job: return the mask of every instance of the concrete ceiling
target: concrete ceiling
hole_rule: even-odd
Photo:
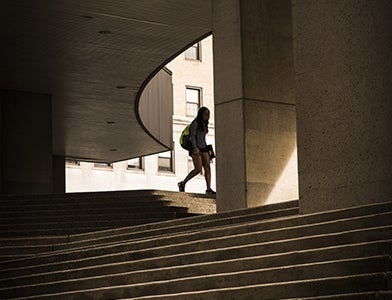
[[[155,153],[166,149],[148,135],[138,121],[135,104],[138,93],[146,80],[162,66],[197,40],[211,32],[211,0],[31,0],[1,0],[1,88],[49,94],[53,95],[53,150],[55,155],[91,160],[113,162],[144,154]]]

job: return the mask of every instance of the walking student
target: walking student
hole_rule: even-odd
[[[208,132],[208,125],[209,121],[210,113],[209,109],[205,107],[201,107],[198,112],[197,116],[190,125],[189,130],[190,140],[193,148],[189,150],[189,155],[192,157],[194,169],[188,174],[184,180],[178,183],[179,191],[184,193],[186,183],[201,172],[203,167],[206,183],[206,194],[216,194],[216,192],[211,189],[211,171],[210,164],[211,160],[208,148],[206,142],[206,135]]]

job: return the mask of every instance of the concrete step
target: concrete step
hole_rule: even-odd
[[[2,205],[0,208],[3,213],[6,211],[15,212],[47,211],[60,210],[67,210],[86,209],[90,208],[97,209],[101,208],[122,207],[159,206],[166,206],[172,203],[172,201],[165,199],[157,200],[153,201],[149,199],[139,199],[139,201],[128,201],[128,199],[123,199],[115,201],[112,199],[103,199],[100,201],[94,201],[64,202],[43,203],[25,204],[16,204]]]
[[[388,300],[392,299],[392,292],[384,291],[376,291],[378,292],[373,292],[353,293],[347,294],[333,295],[321,296],[311,297],[301,298],[301,300],[385,300],[389,299]],[[289,299],[284,299],[287,300],[298,300],[298,298],[287,298]]]
[[[106,199],[128,199],[129,201],[134,200],[151,198],[152,199],[158,199],[164,196],[158,191],[110,191],[108,192],[85,192],[77,193],[55,194],[35,194],[5,195],[1,195],[0,201],[0,205],[4,203],[19,203],[24,204],[64,202],[65,201],[100,201]]]
[[[88,240],[92,240],[106,242],[123,237],[126,239],[135,238],[151,237],[156,235],[169,234],[187,231],[198,231],[215,227],[226,226],[257,222],[274,218],[280,218],[278,220],[266,223],[265,229],[296,226],[303,224],[320,222],[337,219],[348,218],[364,215],[374,214],[392,211],[392,202],[388,202],[351,208],[312,214],[304,216],[299,215],[298,201],[291,201],[282,203],[247,209],[216,214],[207,215],[178,220],[173,220],[160,223],[149,224],[106,231],[69,236],[71,243]]]
[[[0,238],[21,237],[29,237],[38,236],[38,237],[47,236],[75,235],[79,234],[88,233],[99,231],[111,230],[119,227],[110,223],[110,226],[89,226],[69,228],[59,228],[61,227],[53,228],[44,228],[32,230],[30,229],[20,229],[18,230],[14,228],[7,230],[0,231]],[[167,219],[146,219],[142,220],[131,220],[124,226],[137,226],[137,225],[153,223],[167,221]]]
[[[392,245],[392,202],[314,214],[284,216],[281,211],[299,211],[295,203],[284,204],[293,206],[274,211],[272,207],[261,210],[254,209],[207,216],[187,218],[184,223],[177,220],[72,236],[67,236],[67,243],[61,238],[51,246],[49,253],[43,253],[27,258],[0,263],[0,298],[11,299],[124,299],[225,299],[261,299],[273,299],[319,297],[338,295],[376,293],[387,290],[390,280]],[[23,245],[7,247],[1,244],[0,248],[4,255],[13,255],[15,250],[28,251],[47,245],[34,245],[28,250],[22,250]],[[256,219],[261,216],[270,216],[274,212],[275,219]],[[252,287],[254,293],[247,294]],[[44,243],[50,240],[40,239]],[[390,297],[386,293],[381,297]]]
[[[277,220],[268,222],[259,222],[251,224],[241,225],[208,230],[207,232],[198,232],[190,231],[180,228],[182,233],[174,235],[171,233],[172,237],[164,237],[163,241],[167,244],[184,242],[186,240],[215,238],[227,235],[237,235],[248,232],[263,231],[268,230],[272,231],[268,235],[264,234],[266,238],[272,235],[276,238],[281,234],[282,238],[288,236],[286,231],[276,231],[272,230],[282,225],[286,228],[291,228],[289,234],[297,234],[296,231],[303,231],[304,234],[310,234],[318,232],[328,231],[330,226],[336,226],[334,222],[330,224],[323,224],[311,226],[307,226],[305,232],[301,225],[305,223],[311,224],[310,220],[299,222],[299,225],[295,224],[284,224],[284,220]],[[111,239],[107,238],[97,242],[97,239],[90,239],[85,241],[59,244],[55,245],[26,246],[16,247],[14,245],[8,246],[8,251],[6,244],[0,249],[0,253],[4,253],[15,252],[24,254],[29,253],[34,253],[43,252],[39,249],[46,250],[60,250],[65,249],[87,247],[92,244],[95,247],[99,245],[109,245],[114,242],[118,243],[124,240],[128,242],[132,240],[140,240],[141,237],[135,236],[131,234],[127,235],[123,235],[119,236],[112,236]],[[384,224],[388,224],[391,213],[375,215],[366,218],[362,217],[357,218],[361,221],[361,226],[370,226],[377,223],[373,222],[382,217]],[[338,223],[342,230],[348,230],[357,226],[349,219],[343,219]],[[153,242],[156,246],[159,241],[156,234],[153,238]],[[303,217],[294,218],[298,220],[304,219]],[[147,239],[146,233],[145,231],[143,238]],[[141,246],[145,246],[145,243],[140,243]]]
[[[240,236],[236,235],[219,238],[196,240],[175,244],[153,245],[148,239],[144,245],[151,248],[142,247],[140,242],[136,243],[123,243],[100,247],[83,249],[35,256],[34,258],[9,263],[11,270],[0,272],[0,275],[6,273],[18,276],[33,274],[38,271],[43,272],[94,266],[100,264],[107,264],[158,257],[195,253],[202,254],[204,261],[215,261],[250,256],[264,255],[278,252],[301,250],[326,247],[387,239],[392,236],[392,225],[343,231],[336,227],[329,227],[333,232],[304,236],[304,230],[296,230],[296,237],[292,236],[289,238],[273,240],[274,232],[269,233],[269,238],[266,232],[253,232]],[[380,218],[380,222],[391,221],[392,219],[388,218]],[[354,224],[361,224],[355,220]]]
[[[14,196],[1,195],[0,200],[0,208],[4,205],[34,205],[38,204],[41,205],[57,203],[79,203],[86,202],[95,203],[111,201],[116,202],[126,202],[130,203],[135,202],[154,201],[158,201],[162,199],[172,199],[174,200],[183,199],[199,201],[206,200],[213,200],[215,203],[215,196],[203,194],[182,193],[165,191],[151,190],[152,191],[145,190],[147,191],[122,191],[81,193],[77,193],[37,195],[12,195]]]
[[[385,273],[372,273],[352,276],[344,276],[316,279],[270,283],[235,287],[227,287],[224,280],[210,280],[207,287],[193,285],[193,291],[170,291],[167,294],[153,295],[158,291],[153,289],[158,283],[153,283],[141,286],[135,285],[123,285],[87,290],[42,295],[27,297],[21,297],[16,299],[50,299],[54,300],[61,299],[156,299],[164,300],[169,299],[183,300],[204,299],[282,299],[292,297],[298,298],[327,295],[333,291],[338,294],[383,290],[385,283]],[[185,290],[188,285],[183,284]],[[137,296],[141,294],[147,294],[144,296]]]
[[[175,245],[187,242],[220,239],[222,245],[227,246],[231,246],[230,242],[234,240],[236,244],[243,239],[244,245],[249,238],[254,243],[281,239],[296,238],[295,237],[334,232],[337,228],[342,231],[345,231],[362,228],[368,228],[377,225],[379,226],[392,224],[392,212],[386,213],[332,221],[273,229],[266,229],[268,222],[263,222],[212,229],[199,232],[184,232],[172,235],[154,236],[154,238],[138,240],[137,248],[133,247],[134,250],[175,244]],[[71,249],[68,243],[63,244],[36,246],[37,245],[16,247],[14,246],[0,246],[0,255],[16,253],[25,255],[30,254]],[[111,243],[101,244],[101,246],[124,245],[128,249],[128,243],[136,241],[133,239],[126,240],[122,244],[118,238],[115,243]],[[92,246],[96,248],[98,245],[95,240],[90,240],[90,243],[79,247],[73,245],[72,249],[83,249]],[[226,238],[228,240],[225,245],[222,238]],[[118,248],[117,252],[123,251],[123,248]],[[232,239],[233,235],[236,239]]]
[[[102,211],[96,212],[87,210],[83,212],[81,210],[78,214],[72,215],[63,214],[59,210],[56,215],[36,215],[15,217],[11,216],[2,218],[0,220],[0,226],[9,224],[14,226],[26,224],[40,224],[44,223],[51,224],[73,222],[78,221],[89,222],[99,220],[111,220],[114,224],[117,220],[128,219],[161,218],[171,218],[175,214],[183,214],[185,217],[187,213],[187,208],[179,207],[162,207],[162,208],[137,212],[131,211],[124,211],[115,213]]]
[[[128,225],[134,220],[143,220],[147,218],[150,219],[160,219],[164,220],[167,219],[176,218],[176,212],[164,212],[161,214],[157,213],[151,214],[146,214],[143,216],[136,215],[134,219],[130,217],[124,216],[124,218],[118,219],[111,218],[109,215],[104,218],[98,219],[93,217],[84,219],[57,221],[55,220],[50,221],[42,220],[33,220],[37,223],[14,223],[0,224],[0,231],[19,230],[39,230],[47,228],[54,228],[58,227],[65,228],[71,228],[88,227],[86,226],[95,227],[111,227],[109,226],[118,227],[124,227]]]
[[[42,239],[43,244],[37,245],[38,244],[26,246],[26,244],[23,244],[23,239],[20,239],[21,244],[15,246],[16,239],[10,239],[8,244],[8,239],[0,239],[1,243],[0,250],[0,256],[3,252],[3,249],[6,247],[13,249],[9,251],[20,253],[20,250],[25,251],[23,250],[33,251],[29,253],[37,253],[42,252],[39,248],[46,249],[59,250],[66,249],[86,247],[90,245],[96,246],[99,245],[112,244],[113,242],[118,243],[122,241],[139,240],[141,236],[141,238],[148,238],[148,235],[136,236],[133,234],[128,235],[122,234],[124,235],[113,235],[105,238],[99,239],[90,238],[90,239],[73,242],[70,242],[70,237],[66,238],[68,239],[62,243],[56,244],[47,244],[46,242],[51,242],[50,238],[49,240]],[[280,213],[276,213],[274,214],[268,213],[268,216],[264,215],[262,219],[266,219],[267,216],[271,217],[275,217],[280,216]],[[195,231],[185,231],[179,231],[182,232],[190,233]],[[39,250],[29,250],[29,249],[37,248]],[[159,232],[155,237],[160,235]],[[138,232],[142,234],[144,232]],[[227,232],[223,232],[224,235]]]
[[[321,214],[315,214],[307,216],[298,216],[287,218],[283,220],[279,219],[263,223],[257,222],[253,220],[261,220],[274,216],[261,214],[238,217],[233,217],[229,218],[230,215],[226,214],[228,218],[220,218],[220,214],[189,218],[185,220],[169,221],[161,223],[119,229],[89,234],[83,234],[69,237],[70,243],[66,245],[61,245],[60,248],[66,248],[87,246],[92,243],[96,245],[122,241],[123,240],[136,240],[153,237],[159,235],[174,234],[178,232],[188,232],[199,231],[208,228],[228,226],[232,224],[250,223],[254,222],[258,223],[259,230],[265,230],[283,227],[299,226],[303,224],[329,220],[341,217],[351,217],[365,212],[374,213],[387,211],[392,209],[391,203],[387,203],[371,207],[363,207],[347,210],[334,211]],[[214,221],[213,217],[217,218]]]
[[[87,210],[96,211],[104,211],[117,212],[123,209],[126,209],[138,211],[143,211],[144,209],[153,210],[171,206],[173,201],[165,199],[167,200],[154,201],[154,202],[149,201],[137,203],[129,203],[125,202],[121,203],[97,203],[100,205],[87,205],[87,203],[82,204],[62,205],[64,206],[56,205],[34,206],[29,207],[25,206],[22,208],[11,206],[2,209],[0,213],[0,217],[13,216],[29,216],[34,212],[38,212],[42,214],[50,215],[60,211],[66,214],[72,214],[83,213]]]
[[[261,220],[271,218],[281,217],[289,215],[298,214],[298,207],[289,208],[299,202],[288,202],[280,205],[272,205],[272,207],[249,209],[249,215],[246,214],[246,210],[236,211],[233,212],[233,217],[228,220],[224,219],[231,216],[231,212],[222,214],[209,215],[198,217],[193,217],[188,221],[185,219],[168,221],[155,224],[151,222],[146,225],[128,227],[105,231],[82,234],[78,234],[66,237],[68,241],[76,246],[91,242],[100,243],[106,243],[112,241],[117,241],[123,239],[146,237],[158,234],[177,232],[188,229],[195,230],[202,228],[202,226],[195,227],[201,222],[211,220],[212,222],[203,224],[204,227],[217,226],[224,226],[225,224],[238,223],[255,220]],[[4,239],[0,239],[3,245],[7,245],[9,240],[10,245],[24,245],[24,240],[20,238],[16,239],[14,238]],[[37,241],[41,241],[42,243],[35,242],[34,244],[47,245],[46,241],[51,245],[50,239],[42,238],[37,237]],[[49,232],[42,231],[42,234],[48,234]],[[67,233],[61,230],[60,234]],[[55,228],[56,231],[58,232],[60,228]],[[279,210],[269,211],[275,208]],[[0,235],[4,235],[3,231]]]
[[[139,197],[158,196],[167,195],[167,192],[168,191],[152,190],[123,190],[121,191],[104,191],[82,192],[61,193],[37,194],[23,194],[1,195],[0,201],[24,201],[28,200],[35,201],[44,201],[46,200],[51,201],[55,199],[65,199],[69,198],[78,199],[93,199],[110,198],[133,197]],[[194,194],[192,195],[203,197],[211,197],[204,194]],[[176,192],[168,192],[170,194]]]
[[[171,205],[171,201],[165,200],[166,201],[141,203],[142,204],[135,205],[113,206],[99,207],[79,208],[81,207],[66,209],[61,209],[55,208],[39,210],[18,210],[14,211],[12,210],[4,211],[0,212],[0,220],[7,218],[20,218],[41,217],[63,216],[61,215],[72,216],[82,216],[88,214],[104,214],[131,213],[153,212],[165,210],[169,210],[175,208],[187,209],[186,207]]]
[[[302,298],[304,297],[298,298],[285,298],[285,300],[299,300],[297,299],[306,300],[392,300],[392,292],[378,291],[380,292],[372,292],[356,293],[344,294],[329,296],[310,297]],[[168,298],[162,298],[159,296],[152,296],[150,297],[144,297],[138,299],[166,299]],[[256,295],[252,298],[245,298],[248,300],[260,300],[260,296]],[[176,298],[176,295],[174,295],[168,299],[179,299],[181,298]],[[130,300],[131,298],[126,299],[117,299],[120,300]],[[196,298],[199,299],[206,299],[204,298]]]
[[[285,299],[289,298],[302,299],[306,297],[328,295],[331,291],[335,291],[341,294],[354,293],[370,291],[377,291],[383,289],[383,282],[385,275],[381,273],[352,276],[347,276],[301,281],[293,281],[259,285],[253,285],[236,288],[224,289],[218,289],[203,291],[199,291],[177,294],[172,294],[152,296],[140,297],[135,298],[131,295],[128,300],[134,299],[143,300],[151,299],[162,300],[186,300],[207,299],[211,300],[230,299],[248,299],[252,300],[265,299]]]
[[[44,235],[66,235],[93,232],[116,228],[134,226],[147,223],[153,223],[199,215],[198,211],[202,210],[193,202],[199,199],[210,199],[200,195],[182,196],[174,202],[166,197],[179,193],[167,193],[152,191],[141,191],[131,192],[91,193],[48,195],[2,196],[0,202],[0,238],[23,237]],[[192,204],[192,212],[189,212],[187,207],[181,201]],[[216,205],[208,202],[208,211]]]
[[[367,257],[385,255],[390,255],[392,247],[392,240],[371,242],[296,251],[285,253],[277,253],[258,256],[251,256],[251,255],[243,257],[239,256],[229,259],[211,260],[209,255],[204,255],[198,252],[196,253],[130,261],[119,262],[108,264],[97,265],[90,267],[56,271],[44,273],[42,272],[30,275],[16,277],[17,271],[13,274],[12,279],[5,279],[6,276],[0,276],[0,287],[8,287],[28,284],[36,284],[84,278],[92,278],[98,276],[105,276],[119,274],[124,274],[130,272],[136,276],[139,274],[145,274],[144,278],[154,279],[163,278],[172,279],[179,275],[184,276],[191,276],[193,270],[198,273],[192,276],[201,275],[206,275],[216,273],[228,273],[238,271],[256,270],[274,268],[280,268],[291,265],[317,263],[338,260],[346,260]]]
[[[37,209],[51,210],[53,207],[65,209],[69,209],[90,208],[95,207],[99,208],[126,207],[146,205],[150,202],[153,206],[154,203],[159,204],[166,201],[170,205],[188,207],[192,213],[201,214],[207,214],[216,212],[215,198],[202,194],[194,194],[173,192],[161,191],[122,191],[120,192],[106,192],[84,193],[71,194],[49,195],[25,195],[8,198],[1,196],[0,203],[0,212],[12,209],[19,211],[24,210],[28,212]]]
[[[109,287],[121,285],[127,285],[129,290],[132,283],[134,286],[132,293],[133,297],[157,294],[166,294],[174,291],[179,292],[188,292],[198,290],[201,286],[203,289],[229,288],[241,286],[245,283],[249,285],[264,284],[276,282],[296,281],[318,278],[345,276],[371,273],[386,272],[389,270],[389,256],[380,256],[361,258],[288,266],[276,268],[240,271],[238,270],[228,273],[221,269],[213,268],[207,274],[199,275],[200,266],[194,266],[181,269],[181,271],[174,270],[167,276],[164,271],[159,273],[149,272],[117,274],[109,276],[104,276],[39,284],[19,286],[4,289],[0,288],[0,296],[6,298],[23,297],[42,294],[50,294],[75,290],[75,285],[80,290],[90,290],[98,288]]]
[[[67,235],[62,235],[64,236],[49,236],[27,237],[20,237],[4,238],[0,238],[0,245],[4,247],[4,246],[9,247],[15,247],[36,246],[34,245],[41,246],[49,246],[57,244],[65,244],[70,241]]]
[[[99,242],[94,245],[94,240],[90,240],[73,243],[64,243],[56,245],[35,245],[7,246],[7,239],[4,238],[0,240],[3,246],[0,249],[0,260],[3,264],[5,261],[17,259],[20,257],[25,257],[29,255],[38,254],[44,252],[60,250],[75,249],[81,249],[88,248],[92,245],[96,247],[101,244]],[[73,229],[70,228],[64,229],[57,229],[61,233],[66,232],[70,232],[73,230],[77,231],[88,230],[92,231],[95,227],[91,228]],[[111,245],[114,243],[105,243],[104,245]],[[10,239],[11,243],[15,241],[14,237],[13,239]],[[22,231],[22,236],[27,232]],[[145,222],[149,220],[144,220],[140,222]],[[7,234],[3,232],[2,234]],[[15,232],[12,233],[15,235]],[[69,237],[66,238],[69,240]],[[79,245],[79,247],[75,246]],[[135,222],[135,220],[132,221]],[[23,241],[23,239],[20,240]],[[118,240],[121,241],[121,239]],[[115,243],[118,244],[118,242]]]

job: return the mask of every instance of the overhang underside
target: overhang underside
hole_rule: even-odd
[[[1,88],[48,94],[52,95],[53,154],[72,158],[96,161],[112,162],[166,150],[171,145],[163,145],[150,136],[138,120],[137,99],[143,87],[155,72],[197,40],[211,33],[211,0],[134,0],[130,1],[110,0],[70,0],[64,1],[42,0],[29,1],[19,0],[1,0],[1,34],[2,38],[1,55]]]

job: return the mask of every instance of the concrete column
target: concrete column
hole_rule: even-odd
[[[301,211],[307,213],[383,201],[390,201],[392,193],[392,100],[392,2],[388,0],[369,1],[363,0],[326,1],[301,0],[293,2],[294,48],[295,55],[298,141],[300,201]]]
[[[53,192],[56,193],[65,193],[66,191],[66,181],[65,176],[66,172],[65,165],[65,157],[63,156],[54,156],[52,157],[53,163],[52,162],[53,168],[52,172],[53,176],[52,183],[53,181]]]
[[[1,90],[1,130],[1,152],[2,194],[39,193],[52,193],[52,125],[51,96],[48,95],[6,90]]]
[[[296,131],[292,34],[291,0],[250,0],[246,1],[234,0],[215,0],[213,4],[214,67],[215,104],[217,165],[217,208],[221,211],[256,206],[268,203],[297,199],[298,195],[296,145]]]
[[[3,194],[3,165],[2,161],[3,153],[3,134],[2,123],[3,125],[2,116],[2,112],[3,94],[1,89],[0,92],[0,195]]]

